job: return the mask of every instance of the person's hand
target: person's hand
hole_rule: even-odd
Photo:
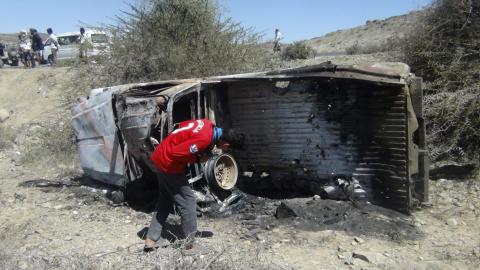
[[[199,161],[200,163],[204,163],[208,161],[210,157],[209,156],[208,154],[204,154],[200,156]]]

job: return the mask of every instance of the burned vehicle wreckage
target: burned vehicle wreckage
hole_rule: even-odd
[[[236,203],[243,193],[281,198],[318,194],[325,197],[340,197],[367,200],[408,214],[417,203],[428,200],[428,183],[427,156],[425,144],[425,125],[422,112],[422,80],[410,73],[408,65],[398,63],[382,63],[365,66],[338,66],[327,62],[318,65],[270,72],[240,74],[202,79],[180,80],[133,84],[94,89],[88,98],[79,98],[71,108],[81,163],[85,173],[92,178],[117,187],[129,196],[142,196],[128,191],[130,186],[154,177],[149,157],[154,148],[154,142],[159,141],[174,130],[176,124],[184,120],[208,118],[224,129],[232,128],[243,136],[244,142],[242,148],[233,148],[229,155],[215,156],[205,164],[192,164],[188,169],[188,175],[197,195],[200,209],[209,205],[199,203],[210,201],[220,212]]]

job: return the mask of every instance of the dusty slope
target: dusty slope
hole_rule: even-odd
[[[61,107],[62,88],[64,90],[66,81],[69,75],[67,68],[58,68],[42,67],[37,69],[9,68],[5,68],[0,71],[0,109],[4,109],[11,112],[10,118],[3,124],[15,127],[19,127],[26,124],[31,124],[49,119],[60,112],[66,109]]]
[[[421,14],[418,12],[412,12],[405,15],[391,17],[384,20],[375,20],[367,21],[365,25],[360,26],[348,29],[335,31],[320,37],[315,38],[305,41],[319,53],[338,52],[345,52],[346,48],[350,47],[356,43],[362,46],[369,44],[374,45],[382,44],[392,37],[397,36],[401,36],[408,32],[416,23],[417,17]]]

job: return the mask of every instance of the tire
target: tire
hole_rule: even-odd
[[[17,59],[18,60],[13,60],[11,64],[11,66],[18,66],[19,64],[19,60]]]

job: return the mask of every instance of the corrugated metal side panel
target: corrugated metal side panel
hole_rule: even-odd
[[[352,92],[347,90],[341,98],[333,91],[324,91],[314,82],[302,82],[290,83],[289,87],[285,89],[274,88],[274,84],[267,82],[250,83],[237,84],[229,92],[229,101],[231,113],[232,127],[246,133],[246,143],[245,148],[249,151],[240,151],[236,157],[243,161],[251,163],[257,167],[272,167],[294,171],[296,175],[313,178],[325,178],[332,174],[352,174],[355,168],[362,143],[355,132],[355,121],[365,116],[366,111],[362,104]],[[340,112],[346,103],[350,104],[348,116],[339,116]]]
[[[244,150],[234,152],[242,170],[264,171],[283,182],[298,183],[309,181],[308,187],[321,187],[331,175],[354,175],[368,182],[373,179],[379,179],[372,184],[372,188],[378,191],[375,199],[379,200],[398,210],[404,210],[406,205],[406,168],[405,101],[401,88],[386,88],[344,80],[330,81],[292,81],[287,88],[277,88],[274,82],[262,81],[234,83],[228,84],[228,100],[232,127],[246,135]]]
[[[374,190],[374,200],[389,207],[405,212],[409,212],[410,201],[408,189],[407,162],[408,158],[407,147],[407,124],[406,97],[404,88],[391,89],[387,88],[384,89],[378,88],[371,92],[371,97],[368,103],[372,134],[367,150],[355,171],[354,176],[365,179],[370,177],[372,187]]]

